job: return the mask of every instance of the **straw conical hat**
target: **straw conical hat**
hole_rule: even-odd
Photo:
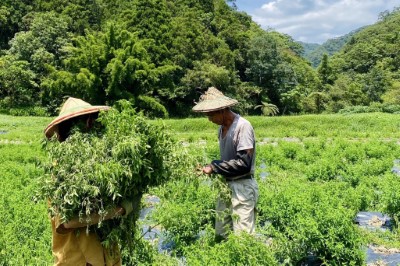
[[[58,131],[58,125],[62,122],[72,118],[84,115],[98,112],[101,110],[107,110],[111,108],[108,106],[94,106],[82,100],[77,98],[69,97],[63,105],[60,111],[59,116],[52,121],[46,128],[44,132],[47,138],[51,138],[54,133]]]
[[[206,94],[201,95],[199,101],[192,109],[193,111],[198,112],[210,112],[223,109],[237,104],[238,102],[237,100],[230,98],[226,96],[220,91],[214,87],[210,87],[205,93]]]

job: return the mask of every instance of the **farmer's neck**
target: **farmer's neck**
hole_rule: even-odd
[[[236,116],[237,115],[228,108],[226,109],[224,109],[222,114],[223,116],[222,122],[221,126],[225,129],[229,129],[229,128],[233,122]]]

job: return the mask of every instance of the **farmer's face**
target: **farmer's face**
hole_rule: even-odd
[[[91,116],[84,116],[82,117],[74,123],[73,127],[74,127],[77,129],[81,132],[87,132],[93,127],[94,123],[94,118]]]
[[[223,114],[224,110],[216,110],[218,111],[214,111],[206,113],[205,114],[208,118],[208,120],[218,125],[222,125],[223,119]]]

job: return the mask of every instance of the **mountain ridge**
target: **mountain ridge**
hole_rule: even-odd
[[[329,39],[322,44],[312,43],[307,43],[299,41],[297,42],[303,47],[304,51],[302,56],[310,62],[313,68],[318,67],[324,54],[331,56],[336,53],[340,51],[347,42],[357,33],[370,25],[367,25],[354,30],[346,34],[335,38]]]

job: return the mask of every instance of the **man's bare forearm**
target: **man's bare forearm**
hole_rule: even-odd
[[[92,214],[88,217],[86,216],[79,218],[78,217],[74,218],[67,222],[62,224],[65,229],[72,229],[84,227],[99,223],[101,219],[102,220],[108,220],[119,216],[123,216],[125,213],[125,209],[121,207],[118,207],[108,212],[106,216],[102,219],[101,215],[97,213]]]

